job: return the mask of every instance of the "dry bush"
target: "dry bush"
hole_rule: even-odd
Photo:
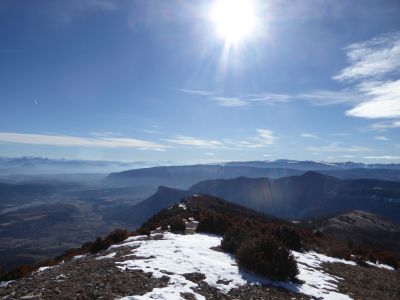
[[[230,228],[225,232],[221,245],[222,250],[229,253],[235,254],[236,252],[244,241],[249,238],[249,233],[242,229],[235,226]]]
[[[35,266],[31,265],[29,265],[23,264],[25,265],[20,265],[13,268],[8,272],[1,276],[1,281],[6,281],[19,279],[25,277],[31,273],[36,269]]]
[[[210,214],[206,216],[201,220],[200,220],[199,224],[197,228],[197,232],[210,233],[212,234],[223,235],[226,231],[232,224],[228,216],[222,214],[210,213]]]
[[[253,239],[243,242],[237,252],[237,258],[239,266],[253,272],[258,275],[265,276],[273,280],[284,281],[297,281],[296,277],[298,273],[297,265],[295,259],[285,247],[275,240],[270,238],[263,238],[261,239]]]
[[[108,240],[112,240],[110,241],[114,244],[119,243],[125,240],[129,237],[130,234],[129,233],[126,229],[116,229],[107,235],[105,239]]]
[[[176,217],[172,219],[167,223],[170,225],[171,232],[178,233],[184,233],[186,229],[186,225],[180,217]]]
[[[301,237],[298,231],[294,228],[283,225],[273,230],[273,235],[280,241],[288,248],[292,250],[299,251],[301,251],[302,247]]]

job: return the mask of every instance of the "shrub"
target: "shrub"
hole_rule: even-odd
[[[297,230],[293,228],[283,225],[274,230],[274,234],[276,238],[280,241],[288,248],[292,250],[299,251],[302,249],[301,237]]]
[[[129,236],[129,232],[125,229],[116,229],[107,235],[105,239],[107,240],[111,240],[113,244],[122,242],[122,241],[126,240]]]
[[[168,224],[162,224],[161,229],[162,230],[166,231],[167,229],[168,231]]]
[[[235,227],[231,227],[225,232],[221,245],[222,250],[229,253],[235,254],[238,249],[239,249],[241,245],[248,237],[249,233],[242,229]]]
[[[177,217],[169,221],[169,225],[170,225],[171,232],[175,232],[175,233],[179,232],[180,233],[184,233],[186,229],[186,225],[181,218]]]
[[[214,234],[223,235],[226,231],[231,225],[231,223],[227,217],[225,215],[221,214],[215,214],[213,213],[208,215],[200,221],[198,226],[197,228],[197,232],[209,233]]]
[[[28,275],[34,271],[35,269],[35,267],[31,265],[20,265],[18,266],[13,268],[8,272],[4,274],[1,278],[1,280],[5,281],[19,279],[24,277]]]
[[[264,238],[260,239],[253,239],[243,242],[237,252],[237,258],[239,266],[262,276],[265,276],[274,280],[285,281],[290,280],[295,282],[298,272],[297,265],[294,258],[287,249],[278,242],[270,238]]]
[[[384,256],[380,262],[384,264],[388,265],[394,268],[394,269],[398,269],[399,267],[399,261],[393,256],[389,254],[385,256]]]
[[[90,248],[90,251],[92,254],[97,253],[108,248],[112,245],[112,240],[110,239],[102,239],[101,237],[97,237],[95,241],[92,244]]]
[[[352,254],[349,248],[345,246],[341,245],[332,245],[330,249],[328,251],[328,255],[339,258],[347,260],[351,260],[352,258]]]

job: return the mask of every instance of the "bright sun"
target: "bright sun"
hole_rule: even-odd
[[[211,10],[211,19],[215,24],[218,35],[222,37],[228,45],[237,44],[254,33],[256,26],[257,19],[254,4],[254,2],[250,0],[216,0]]]

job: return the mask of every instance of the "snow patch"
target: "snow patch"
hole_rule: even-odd
[[[280,286],[284,287],[294,292],[301,293],[321,299],[332,300],[339,300],[353,299],[348,296],[337,291],[337,284],[341,278],[333,276],[324,272],[321,265],[324,263],[341,263],[354,266],[356,263],[351,261],[335,258],[313,252],[303,253],[292,251],[292,253],[296,259],[299,271],[297,278],[305,282],[302,284],[284,283],[280,283]]]
[[[36,272],[42,272],[49,269],[53,267],[54,266],[45,266],[43,267],[39,267]]]
[[[205,281],[211,286],[215,287],[224,292],[228,292],[232,289],[247,283],[242,277],[240,273],[237,265],[233,257],[225,253],[212,250],[210,248],[219,246],[222,238],[218,237],[201,234],[185,235],[177,235],[170,233],[166,233],[163,240],[159,240],[137,241],[139,248],[133,250],[138,257],[153,257],[148,259],[132,260],[123,261],[117,263],[121,269],[131,269],[142,270],[146,272],[152,272],[155,277],[159,278],[166,275],[161,270],[177,274],[171,278],[180,282],[183,286],[187,286],[187,280],[181,275],[187,273],[199,272],[206,276]],[[183,291],[175,290],[178,296]]]
[[[178,207],[183,208],[181,209],[186,210],[187,208],[185,204],[183,203],[179,203]]]
[[[96,260],[107,259],[115,257],[116,253],[117,252],[115,252],[108,254],[109,255],[101,256],[97,257]]]
[[[375,263],[374,263],[370,261],[366,261],[366,263],[372,266],[379,268],[386,269],[394,271],[395,270],[394,268],[390,266],[385,264]]]
[[[141,239],[137,237],[128,239],[125,244],[117,245],[122,246],[135,247],[132,251],[135,255],[144,259],[123,260],[117,263],[118,268],[124,270],[128,269],[139,270],[146,272],[152,272],[152,276],[159,278],[163,276],[169,277],[169,285],[164,288],[156,288],[142,296],[130,296],[122,299],[127,300],[138,299],[142,300],[151,299],[183,299],[180,293],[193,293],[197,299],[204,299],[204,297],[193,290],[198,285],[186,279],[183,274],[196,272],[204,274],[206,283],[216,288],[223,293],[227,293],[232,289],[248,284],[265,284],[285,288],[294,292],[304,294],[321,299],[332,300],[348,300],[350,297],[337,291],[337,284],[340,278],[325,273],[322,268],[322,263],[342,263],[350,265],[357,265],[353,262],[330,257],[313,252],[303,253],[291,251],[298,263],[299,273],[298,278],[305,282],[301,284],[286,282],[278,282],[269,280],[244,271],[240,270],[233,256],[225,253],[210,249],[220,245],[222,238],[220,237],[202,234],[184,235],[178,235],[167,232],[162,240]]]
[[[16,280],[12,280],[8,281],[0,282],[0,288],[6,287],[10,284],[14,282]]]

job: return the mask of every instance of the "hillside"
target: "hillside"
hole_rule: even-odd
[[[209,180],[197,183],[187,190],[181,190],[162,187],[152,196],[137,205],[126,207],[120,211],[113,212],[109,217],[114,220],[122,219],[126,222],[138,225],[157,211],[171,205],[176,199],[197,194],[206,194],[221,198],[240,205],[248,207],[260,212],[286,219],[301,219],[314,218],[338,214],[354,210],[363,210],[383,216],[396,222],[400,222],[400,187],[397,182],[383,181],[366,179],[362,180],[343,180],[313,172],[308,172],[299,176],[286,177],[278,179],[241,177],[232,179],[225,179]]]
[[[194,196],[177,203],[153,216],[132,236],[103,250],[82,253],[65,256],[54,265],[49,267],[44,267],[22,279],[3,284],[0,288],[0,298],[47,299],[61,298],[70,299],[80,298],[91,299],[117,299],[260,299],[397,299],[400,295],[400,274],[388,266],[370,263],[361,266],[348,259],[336,258],[324,251],[336,244],[329,236],[316,235],[309,230],[278,219],[266,217],[254,211],[222,200],[207,196]],[[277,280],[265,275],[252,272],[243,265],[241,252],[230,253],[226,248],[229,237],[229,231],[239,225],[246,235],[241,247],[247,247],[246,240],[251,241],[253,234],[272,238],[271,243],[279,243],[279,252],[290,248],[290,255],[298,270],[296,278],[289,280]],[[173,220],[190,217],[198,220],[196,234],[183,234],[156,227],[160,225],[173,224]],[[294,245],[286,242],[281,230],[290,231],[300,236],[300,248],[293,250]],[[265,259],[275,261],[279,261],[284,258],[261,256],[259,262],[266,263]],[[156,229],[150,235],[136,235],[150,229]],[[88,243],[85,247],[93,247],[96,243]],[[319,247],[321,252],[316,254],[315,247]],[[216,232],[210,235],[207,231],[212,230]],[[228,225],[224,230],[222,224]],[[265,255],[269,252],[259,252]]]
[[[323,219],[304,223],[309,227],[325,234],[333,236],[337,239],[347,243],[351,243],[352,247],[359,247],[370,246],[391,251],[400,254],[400,226],[388,220],[368,212],[362,211],[353,211]]]
[[[308,172],[302,175],[287,177],[274,180],[266,178],[237,178],[229,180],[213,180],[201,182],[188,189],[191,194],[202,193],[212,195],[270,214],[287,219],[310,218],[341,213],[351,210],[364,210],[381,215],[400,223],[400,185],[396,182],[365,179],[351,180],[343,180],[313,172]]]

